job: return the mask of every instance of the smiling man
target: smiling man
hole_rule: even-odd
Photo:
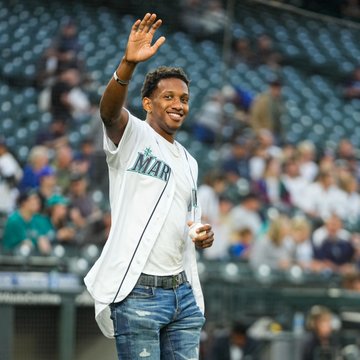
[[[202,224],[192,240],[189,235],[189,226],[200,221],[201,212],[197,202],[197,184],[198,166],[196,161],[181,144],[175,140],[176,131],[182,126],[189,111],[189,80],[182,69],[162,66],[147,74],[141,91],[143,107],[147,114],[145,121],[138,119],[123,107],[127,93],[127,88],[137,64],[151,58],[165,41],[163,36],[152,44],[154,35],[161,23],[154,14],[146,14],[142,20],[137,20],[132,27],[124,56],[106,88],[100,103],[100,110],[104,131],[104,147],[109,171],[110,199],[112,222],[110,233],[101,255],[84,280],[88,289],[95,300],[97,321],[104,334],[109,337],[115,337],[119,360],[131,360],[145,357],[150,360],[169,359],[198,359],[200,332],[205,320],[202,293],[197,270],[195,246],[202,249],[212,246],[214,235],[210,224]]]

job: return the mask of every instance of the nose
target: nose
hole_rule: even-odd
[[[180,98],[174,97],[173,104],[172,103],[173,108],[180,109],[184,108],[183,107],[183,104]]]

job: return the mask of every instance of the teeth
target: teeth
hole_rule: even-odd
[[[170,117],[180,119],[181,117],[181,115],[177,113],[169,113],[169,115]]]

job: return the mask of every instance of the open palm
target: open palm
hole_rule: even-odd
[[[161,37],[152,45],[153,38],[156,31],[160,26],[162,22],[159,18],[156,22],[156,15],[147,13],[142,20],[137,20],[132,27],[129,37],[125,55],[125,59],[130,62],[138,63],[139,62],[145,61],[154,55],[162,44],[165,42],[165,37]]]

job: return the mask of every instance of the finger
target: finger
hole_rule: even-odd
[[[160,20],[159,18],[151,27],[150,29],[149,27],[149,33],[153,35],[154,35],[155,31],[161,26],[162,22],[161,18]]]
[[[139,19],[133,24],[132,28],[133,29],[131,30],[136,32],[137,31],[139,26],[141,22],[141,20]]]
[[[148,21],[152,15],[150,13],[146,13],[146,15],[144,17],[141,21],[139,25],[137,30],[142,32],[145,27]]]
[[[155,26],[155,25],[160,19],[156,22],[155,22],[157,15],[155,14],[151,14],[151,15],[147,21],[146,22],[144,28],[144,32],[151,32],[152,27]],[[161,24],[161,20],[160,23],[157,27],[158,28]]]
[[[152,47],[157,51],[165,42],[166,38],[163,36],[161,37],[154,43]]]

